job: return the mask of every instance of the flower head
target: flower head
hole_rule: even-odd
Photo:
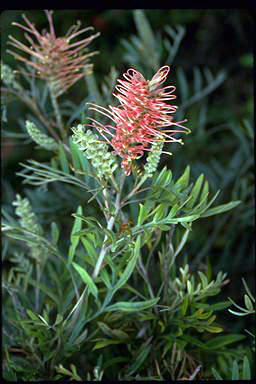
[[[113,95],[118,99],[121,104],[117,107],[109,106],[109,109],[93,104],[90,108],[108,117],[115,123],[115,127],[108,125],[103,125],[93,119],[93,125],[112,146],[115,153],[122,157],[122,166],[125,170],[128,176],[131,171],[131,162],[143,155],[144,151],[152,151],[150,145],[163,140],[166,142],[177,142],[182,143],[182,139],[177,139],[172,136],[179,132],[189,132],[189,130],[181,125],[182,122],[173,122],[172,114],[176,112],[177,106],[167,104],[166,101],[175,99],[177,97],[172,93],[177,89],[173,86],[167,86],[163,88],[158,88],[166,80],[170,69],[167,65],[158,70],[151,80],[145,80],[141,73],[131,68],[123,75],[126,80],[118,80],[119,84],[115,87],[119,93]],[[111,140],[106,137],[104,132],[111,136]],[[171,126],[175,126],[175,129],[165,129]],[[115,129],[113,134],[110,129]]]
[[[40,34],[33,25],[24,14],[22,16],[27,25],[22,25],[15,22],[11,23],[30,33],[25,33],[25,37],[30,42],[30,47],[15,39],[13,36],[9,36],[9,44],[26,53],[31,55],[31,59],[23,56],[10,50],[6,50],[17,59],[27,64],[36,70],[35,74],[25,73],[28,75],[42,78],[48,81],[55,93],[56,97],[62,94],[76,82],[83,77],[87,75],[92,69],[92,64],[88,64],[88,58],[96,54],[97,52],[86,53],[86,47],[100,34],[98,33],[71,43],[71,40],[79,36],[83,33],[93,29],[91,26],[80,30],[80,22],[72,26],[64,37],[56,37],[52,15],[53,11],[45,10],[51,31]],[[33,36],[35,40],[31,37]]]

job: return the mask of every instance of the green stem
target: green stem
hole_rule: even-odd
[[[48,82],[49,86],[51,99],[55,114],[58,126],[63,140],[65,141],[65,140],[67,136],[64,126],[59,106],[56,95],[55,94],[53,84],[52,82]]]
[[[125,179],[125,175],[126,174],[122,173],[120,182],[120,186],[119,190],[116,195],[115,208],[114,212],[108,220],[107,223],[107,229],[111,231],[112,230],[114,226],[115,220],[121,208],[120,200],[121,196],[121,194]],[[107,251],[108,247],[107,242],[108,237],[109,236],[105,235],[102,247],[95,267],[92,276],[94,280],[96,279],[101,269],[103,261]]]

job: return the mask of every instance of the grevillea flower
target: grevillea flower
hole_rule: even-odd
[[[31,34],[24,33],[31,46],[28,46],[15,39],[13,36],[9,36],[9,44],[26,53],[31,55],[31,59],[16,53],[10,50],[6,50],[18,60],[22,61],[36,70],[35,74],[29,73],[25,73],[28,75],[42,78],[46,80],[54,91],[56,98],[63,93],[81,78],[89,74],[92,70],[93,65],[88,63],[88,58],[99,52],[92,52],[88,53],[86,47],[100,34],[98,33],[71,43],[71,40],[79,36],[83,33],[93,29],[93,27],[89,27],[79,30],[80,26],[80,22],[70,28],[64,37],[56,37],[52,15],[53,11],[45,10],[50,28],[50,32],[45,32],[41,34],[37,31],[34,25],[29,21],[25,15],[21,15],[25,21],[27,26],[15,22],[11,23],[30,33]],[[32,40],[33,35],[36,41]]]
[[[108,142],[112,145],[114,152],[122,158],[122,166],[128,176],[131,171],[131,162],[144,154],[144,151],[150,151],[154,150],[153,144],[161,141],[182,143],[181,139],[174,138],[173,135],[180,132],[189,133],[189,129],[180,125],[185,121],[179,122],[174,122],[172,114],[176,112],[177,106],[167,104],[166,101],[175,99],[176,97],[173,93],[176,88],[171,85],[159,88],[162,83],[166,81],[170,69],[167,65],[158,70],[151,80],[145,80],[141,73],[133,69],[129,69],[123,76],[126,80],[118,80],[119,84],[115,87],[119,93],[114,95],[119,100],[120,104],[118,107],[109,106],[109,109],[93,104],[90,108],[110,118],[116,126],[104,125],[93,119],[91,126],[95,127]],[[174,125],[175,129],[165,129]],[[111,140],[104,134],[110,135]]]

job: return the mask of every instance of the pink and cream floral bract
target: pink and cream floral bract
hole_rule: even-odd
[[[116,125],[104,125],[91,118],[92,122],[91,126],[96,128],[105,139],[112,145],[114,152],[122,158],[122,166],[128,176],[131,172],[131,162],[144,154],[144,151],[150,151],[152,144],[158,141],[173,142],[177,142],[182,143],[182,140],[174,137],[175,133],[190,133],[189,129],[180,125],[185,121],[179,122],[174,122],[172,114],[176,112],[177,106],[168,104],[165,102],[176,98],[174,92],[176,88],[171,85],[160,88],[161,84],[165,82],[168,74],[170,70],[169,66],[164,66],[157,71],[151,80],[147,81],[140,72],[134,69],[129,69],[123,76],[126,80],[116,80],[120,83],[115,87],[118,93],[113,95],[119,100],[120,104],[118,107],[109,106],[109,109],[92,103],[90,108],[110,118]],[[176,129],[167,129],[167,127],[172,127]]]

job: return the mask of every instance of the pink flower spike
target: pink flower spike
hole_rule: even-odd
[[[86,76],[92,71],[93,65],[88,62],[89,58],[99,52],[87,52],[86,47],[100,34],[97,33],[86,38],[79,38],[79,40],[71,43],[72,41],[83,33],[93,29],[91,26],[80,30],[80,23],[71,27],[64,37],[56,37],[53,19],[53,11],[45,11],[49,24],[50,31],[40,34],[26,16],[22,15],[26,25],[24,25],[14,22],[12,24],[26,31],[25,36],[29,43],[29,47],[13,37],[9,35],[9,44],[21,51],[29,56],[23,56],[11,50],[6,50],[18,60],[23,62],[35,69],[35,72],[26,72],[16,71],[26,75],[41,78],[45,80],[54,92],[56,98],[62,94],[80,79]]]
[[[146,81],[142,74],[134,69],[129,69],[122,75],[126,80],[117,80],[119,84],[114,88],[119,92],[112,94],[118,99],[120,103],[117,107],[109,106],[109,109],[90,103],[90,109],[102,114],[112,120],[116,124],[113,126],[104,126],[92,119],[95,127],[102,135],[102,132],[108,133],[112,138],[108,140],[104,134],[105,139],[112,145],[114,152],[122,158],[122,166],[128,176],[131,172],[131,167],[132,161],[141,157],[145,151],[152,151],[151,145],[162,140],[166,142],[178,142],[182,144],[182,140],[172,137],[177,133],[188,133],[191,131],[182,125],[186,120],[179,122],[174,122],[172,114],[176,112],[177,106],[166,104],[166,101],[175,99],[177,97],[172,93],[177,89],[171,85],[162,88],[158,88],[161,84],[165,82],[170,70],[169,66],[164,66],[157,71],[151,80]],[[164,127],[170,127],[175,125],[175,129],[161,129]],[[110,135],[110,128],[115,132]]]

